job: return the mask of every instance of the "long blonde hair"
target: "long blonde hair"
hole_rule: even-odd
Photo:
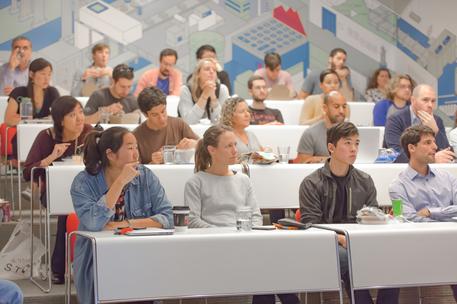
[[[204,64],[208,63],[208,62],[213,64],[216,72],[217,68],[217,61],[212,58],[205,58],[198,61],[196,66],[190,79],[189,78],[189,82],[192,98],[196,102],[200,97],[202,93],[202,90],[200,86],[200,78],[199,74]]]
[[[215,125],[207,129],[204,134],[202,139],[199,140],[196,147],[195,156],[195,172],[204,171],[208,169],[212,164],[212,159],[210,153],[209,155],[208,146],[218,147],[218,145],[220,136],[226,132],[233,132],[233,129],[231,127],[223,125]]]

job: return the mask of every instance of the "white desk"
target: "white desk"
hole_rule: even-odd
[[[404,223],[406,224],[376,225],[342,224],[316,225],[345,234],[347,238],[349,266],[351,273],[352,289],[360,289],[394,287],[402,287],[457,284],[457,264],[455,260],[457,253],[457,223]]]
[[[167,236],[152,236],[138,237],[116,236],[111,232],[77,232],[78,236],[89,238],[93,241],[95,292],[96,303],[153,299],[162,299],[209,296],[256,294],[289,293],[305,291],[337,291],[341,292],[336,234],[330,231],[312,228],[304,231],[263,231],[237,232],[235,228],[210,228],[208,229],[190,229],[185,232]],[[119,274],[135,280],[117,280]],[[119,257],[128,262],[120,262]],[[271,273],[271,269],[275,269],[275,274]]]
[[[282,164],[272,165],[250,165],[250,172],[251,180],[260,208],[299,208],[299,197],[298,193],[300,184],[305,177],[323,165],[321,164],[304,164],[300,165]],[[84,169],[83,166],[66,166],[51,166],[47,168],[47,175],[48,207],[52,216],[73,213],[73,207],[70,195],[70,187],[75,176]],[[186,182],[193,175],[194,165],[147,165],[158,177],[172,205],[182,205],[184,201],[184,187]],[[406,164],[358,164],[357,168],[371,175],[377,189],[377,200],[380,205],[390,205],[390,200],[388,188],[392,181],[406,168]],[[457,164],[434,164],[433,167],[449,171],[457,175]]]
[[[350,110],[350,118],[349,120],[357,126],[373,126],[373,111],[375,104],[376,103],[366,102],[348,102],[348,103]]]

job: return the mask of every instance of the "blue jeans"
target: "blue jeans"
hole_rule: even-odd
[[[21,289],[14,283],[10,281],[6,280],[0,279],[0,304],[22,304],[23,302],[23,295]]]
[[[347,250],[341,246],[339,247],[340,270],[345,289],[349,298],[351,298],[350,287],[349,270],[348,261]],[[399,294],[400,290],[397,288],[389,288],[387,289],[381,289],[378,291],[376,303],[379,304],[399,304]],[[373,302],[369,290],[354,290],[355,304],[372,304]]]

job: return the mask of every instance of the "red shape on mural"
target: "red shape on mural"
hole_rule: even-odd
[[[277,6],[273,11],[273,17],[279,21],[283,23],[300,33],[306,36],[306,33],[300,19],[299,15],[297,11],[290,8],[286,11],[285,10],[283,6]]]

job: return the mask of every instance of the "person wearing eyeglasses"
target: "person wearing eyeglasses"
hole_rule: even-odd
[[[138,82],[134,95],[137,96],[144,90],[142,89],[153,86],[158,88],[166,95],[180,96],[182,81],[182,73],[175,67],[177,62],[178,56],[177,52],[173,49],[167,48],[160,51],[160,64],[158,68],[150,69],[143,74]]]
[[[138,110],[138,105],[135,97],[130,93],[133,83],[134,75],[133,68],[132,68],[125,64],[119,64],[113,70],[113,81],[112,86],[95,91],[90,97],[84,109],[84,112],[86,116],[86,123],[94,124],[99,123],[102,117],[102,112],[108,113],[109,115],[122,113],[120,112],[129,113]]]

